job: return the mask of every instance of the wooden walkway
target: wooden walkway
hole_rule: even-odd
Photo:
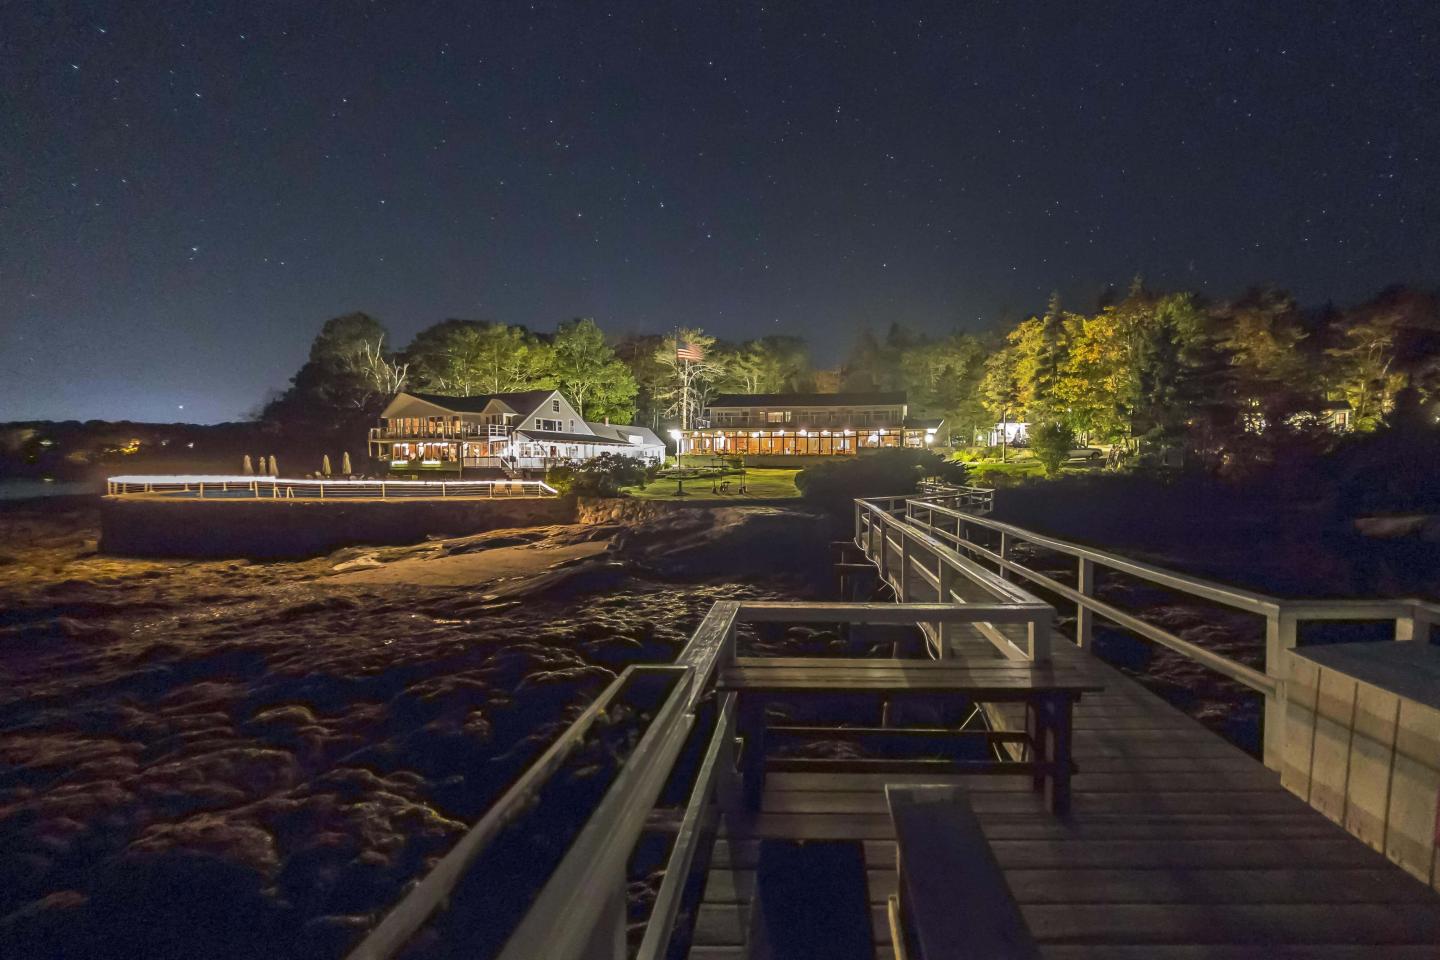
[[[1055,643],[1054,662],[1105,687],[1103,693],[1086,695],[1075,710],[1073,809],[1063,822],[1050,814],[1025,778],[770,772],[760,813],[717,841],[697,922],[691,960],[739,960],[744,952],[760,840],[767,838],[849,840],[863,843],[876,957],[891,959],[885,901],[896,890],[895,845],[882,787],[888,782],[957,782],[971,791],[972,804],[1043,956],[1057,960],[1258,960],[1262,958],[1440,958],[1440,896],[1282,788],[1276,774],[1116,671],[1066,642]],[[968,660],[996,655],[988,641],[973,637],[955,640],[956,654]],[[957,878],[955,896],[963,896],[963,883]]]

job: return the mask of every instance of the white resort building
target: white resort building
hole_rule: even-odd
[[[684,455],[744,456],[751,465],[797,465],[797,458],[825,458],[860,454],[887,447],[923,448],[932,445],[943,421],[910,418],[905,392],[878,392],[874,393],[730,394],[717,396],[706,405],[694,429],[682,431],[680,441]]]
[[[371,458],[388,466],[391,475],[451,473],[460,474],[469,469],[499,471],[512,476],[562,463],[586,460],[608,452],[659,463],[664,460],[664,444],[649,428],[584,421],[558,390],[541,390],[463,397],[400,392],[380,414],[380,425],[370,430],[368,447]]]

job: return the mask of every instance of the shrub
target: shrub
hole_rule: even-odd
[[[1047,476],[1056,476],[1075,445],[1075,434],[1073,428],[1058,422],[1048,422],[1040,425],[1031,433],[1031,448],[1035,457],[1041,462]]]
[[[647,469],[644,463],[634,458],[616,454],[608,453],[600,455],[573,468],[568,492],[579,495],[600,496],[616,496],[622,488],[643,485],[647,480]]]
[[[565,495],[572,492],[576,472],[574,468],[569,466],[552,466],[546,470],[545,482],[560,494]]]
[[[903,495],[913,493],[921,480],[932,478],[955,484],[964,484],[967,474],[965,464],[948,460],[928,450],[889,448],[851,458],[840,458],[804,469],[796,477],[796,485],[805,499],[840,513],[847,512],[854,498]]]
[[[1024,474],[998,465],[982,466],[975,473],[974,483],[979,486],[997,489],[1017,485],[1024,481]]]

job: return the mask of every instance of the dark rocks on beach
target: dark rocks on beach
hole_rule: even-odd
[[[93,516],[78,510],[63,517],[25,516],[31,541],[0,585],[0,728],[0,957],[336,957],[493,802],[496,797],[628,663],[669,662],[715,600],[745,597],[794,597],[806,570],[823,566],[828,537],[802,517],[720,518],[712,531],[686,525],[683,537],[640,531],[631,544],[515,582],[507,600],[487,600],[498,585],[428,586],[399,579],[349,585],[328,575],[335,564],[374,555],[380,565],[449,555],[483,558],[490,549],[538,551],[614,535],[614,525],[481,535],[449,549],[448,541],[331,555],[300,563],[162,562],[79,555]],[[609,745],[591,757],[592,777],[602,777]]]

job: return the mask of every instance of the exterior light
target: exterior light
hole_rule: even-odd
[[[928,445],[933,444],[934,440],[934,432],[927,432],[925,439],[925,443]]]
[[[668,431],[669,435],[672,439],[677,441],[681,439],[682,435],[681,431],[677,429],[672,429]]]

